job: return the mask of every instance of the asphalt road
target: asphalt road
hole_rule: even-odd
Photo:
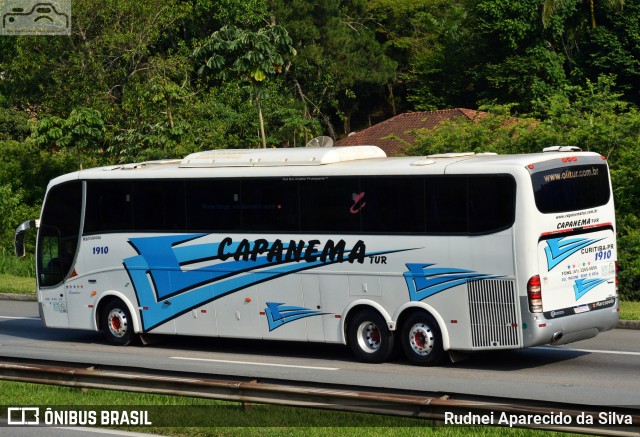
[[[73,362],[137,367],[276,380],[282,379],[350,385],[397,388],[433,393],[482,395],[574,403],[579,405],[640,407],[640,330],[618,329],[600,334],[597,338],[558,347],[539,347],[515,351],[477,354],[465,361],[434,368],[415,367],[400,358],[390,363],[375,365],[358,363],[344,346],[319,344],[184,337],[169,337],[151,346],[114,347],[106,344],[99,333],[86,331],[47,329],[38,318],[36,303],[0,301],[0,356],[58,360]]]
[[[123,437],[159,437],[152,434],[105,429],[96,428],[70,427],[48,427],[8,426],[5,420],[0,420],[0,435],[4,435],[12,437],[39,437],[43,436],[50,437],[112,437],[116,436]]]

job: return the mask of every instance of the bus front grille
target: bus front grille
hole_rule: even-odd
[[[517,306],[518,302],[513,280],[488,280],[468,281],[468,295],[471,325],[472,347],[480,349],[489,349],[512,348],[521,345]]]

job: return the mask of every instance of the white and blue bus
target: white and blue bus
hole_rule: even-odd
[[[55,178],[48,186],[40,218],[23,223],[16,231],[16,251],[24,254],[24,233],[38,226],[36,249],[38,303],[46,327],[101,330],[110,344],[127,345],[147,333],[337,343],[347,344],[360,361],[384,362],[399,345],[412,364],[435,365],[448,355],[455,360],[473,351],[515,349],[551,343],[562,344],[592,337],[616,326],[619,317],[614,206],[607,162],[601,155],[569,148],[524,155],[460,154],[389,158],[376,146],[255,150],[218,150],[195,153],[181,160],[155,161],[82,170]]]

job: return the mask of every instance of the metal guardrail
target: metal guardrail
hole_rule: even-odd
[[[548,425],[515,423],[513,427],[530,428],[598,435],[623,436],[640,436],[640,408],[579,406],[572,404],[522,401],[505,398],[492,398],[477,396],[412,392],[404,390],[387,390],[358,387],[333,386],[326,384],[305,384],[283,380],[271,382],[252,380],[216,378],[209,375],[151,371],[144,369],[108,367],[28,360],[4,361],[0,358],[0,379],[72,387],[102,389],[204,398],[239,402],[316,408],[407,417],[436,421],[440,424],[452,423],[451,418],[493,417],[497,420],[503,413],[510,418],[529,417],[548,417],[559,414],[572,419],[570,425]],[[633,423],[621,426],[610,424],[599,427],[579,425],[578,417],[592,416],[593,423],[598,424],[599,417],[603,412],[615,422],[619,418]]]

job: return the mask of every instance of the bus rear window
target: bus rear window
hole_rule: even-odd
[[[582,210],[597,207],[608,203],[610,196],[610,187],[607,166],[603,164],[593,165],[589,164],[556,168],[542,171],[532,174],[532,179],[536,205],[539,211],[543,213],[555,213]]]

